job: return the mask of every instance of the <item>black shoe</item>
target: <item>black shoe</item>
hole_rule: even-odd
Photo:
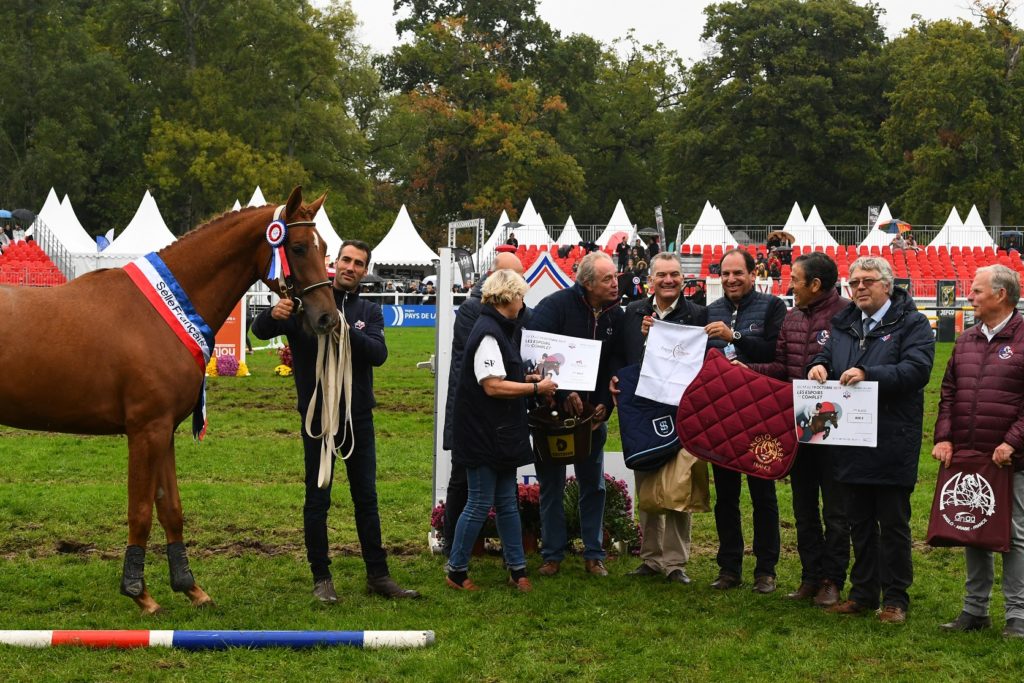
[[[367,577],[367,593],[379,595],[383,597],[394,599],[419,598],[420,594],[416,590],[404,589],[402,588],[388,575],[377,577]]]
[[[1010,618],[1006,620],[1006,624],[1002,632],[1003,638],[1024,638],[1024,619],[1020,618]]]
[[[947,631],[963,632],[978,631],[991,627],[992,624],[990,616],[978,616],[962,611],[954,621],[939,625],[941,629]]]
[[[715,581],[711,583],[711,588],[719,590],[728,590],[742,585],[742,580],[740,576],[725,572],[721,572]]]
[[[686,585],[690,584],[692,581],[683,569],[676,569],[667,574],[666,580],[670,582]]]
[[[762,594],[768,594],[774,592],[777,587],[775,576],[766,575],[756,576],[752,590],[753,591]]]
[[[644,563],[643,563],[635,569],[627,573],[626,576],[639,577],[647,577],[659,575],[661,573]]]
[[[313,596],[322,603],[332,604],[338,601],[337,595],[331,578],[326,578],[315,581],[313,592]]]

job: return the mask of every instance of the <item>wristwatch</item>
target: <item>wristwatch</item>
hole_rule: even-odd
[[[735,342],[743,338],[740,332],[734,330],[732,333],[732,338]]]

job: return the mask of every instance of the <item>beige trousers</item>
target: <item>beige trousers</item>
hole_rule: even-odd
[[[640,559],[650,567],[666,575],[677,569],[684,569],[689,559],[691,544],[691,516],[689,512],[666,511],[660,514],[649,514],[640,509],[639,518],[643,539],[640,551]],[[658,471],[634,471],[637,491],[646,477],[655,475]]]

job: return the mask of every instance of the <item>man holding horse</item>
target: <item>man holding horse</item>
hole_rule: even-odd
[[[841,491],[832,477],[831,449],[801,444],[790,473],[798,552],[801,562],[801,582],[798,588],[786,596],[794,600],[813,600],[815,605],[826,608],[837,603],[845,580],[850,554],[849,532],[843,508]],[[812,252],[795,259],[791,276],[795,306],[786,315],[776,344],[774,360],[770,363],[749,365],[755,371],[780,379],[804,379],[808,363],[821,351],[829,338],[832,317],[851,303],[840,296],[835,288],[838,278],[838,268],[833,260],[821,252]],[[827,406],[819,404],[813,416],[807,416],[808,425],[805,429],[808,437],[814,432],[810,422],[817,419],[823,426],[828,416]]]
[[[380,305],[359,298],[359,285],[366,273],[371,254],[370,245],[358,240],[345,240],[335,264],[334,298],[348,328],[351,357],[351,397],[341,396],[341,408],[351,405],[349,415],[341,414],[340,451],[351,454],[344,460],[354,507],[356,528],[367,573],[367,592],[390,598],[419,597],[416,591],[401,588],[389,575],[386,552],[382,544],[376,489],[376,453],[372,409],[376,404],[373,392],[373,368],[384,364],[388,354],[383,332],[384,324]],[[327,516],[330,505],[331,483],[329,478],[324,489],[319,486],[322,440],[309,434],[323,432],[320,422],[323,411],[316,396],[317,339],[306,331],[296,314],[296,303],[283,297],[273,308],[260,314],[253,323],[252,332],[263,340],[286,334],[291,348],[300,415],[305,417],[310,401],[317,401],[312,426],[301,430],[305,455],[305,500],[303,515],[305,545],[314,581],[313,595],[322,602],[332,603],[338,600],[329,568],[327,529]],[[351,429],[346,427],[351,417]]]

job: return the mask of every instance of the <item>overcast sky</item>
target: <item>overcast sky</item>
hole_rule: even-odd
[[[689,64],[704,57],[704,48],[699,39],[704,23],[703,8],[710,3],[699,0],[538,0],[540,16],[563,34],[582,33],[590,35],[606,43],[623,36],[632,27],[641,43],[661,42],[678,53]],[[970,0],[882,0],[878,4],[886,10],[880,21],[891,39],[911,24],[911,15],[918,14],[928,20],[947,18],[964,18],[973,21],[969,10]],[[362,24],[359,31],[360,38],[376,52],[387,52],[397,43],[392,12],[393,0],[349,0]]]

